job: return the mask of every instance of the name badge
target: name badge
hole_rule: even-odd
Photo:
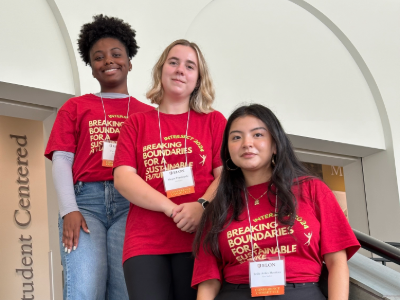
[[[116,141],[105,141],[103,142],[102,161],[102,166],[105,167],[113,167],[113,163],[116,149],[117,143]]]
[[[263,261],[249,262],[250,281],[251,293],[252,297],[268,296],[277,295],[284,295],[284,287],[286,283],[285,267],[284,256],[279,260],[276,256],[271,260]]]
[[[176,169],[165,171],[163,173],[163,180],[166,193],[168,198],[176,197],[179,196],[193,193],[195,192],[194,187],[194,181],[192,169],[191,167],[185,167],[183,168]]]

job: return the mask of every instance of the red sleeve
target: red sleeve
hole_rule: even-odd
[[[78,133],[76,130],[76,125],[77,119],[76,110],[73,104],[70,100],[65,103],[63,107],[59,110],[49,138],[45,152],[45,157],[51,160],[53,155],[53,151],[63,151],[75,153],[77,148],[78,140]]]
[[[219,112],[215,110],[215,117],[212,126],[212,143],[213,141],[212,150],[213,159],[212,164],[212,168],[214,169],[223,165],[222,164],[220,157],[220,152],[222,143],[223,135],[227,121],[225,117]]]
[[[204,251],[202,243],[200,246],[199,252],[195,260],[193,273],[191,286],[197,290],[199,284],[204,281],[212,279],[216,279],[220,281],[222,286],[222,276],[221,271],[222,271],[221,267],[218,263],[218,261],[215,256]]]
[[[326,254],[336,252],[345,249],[347,253],[347,258],[349,259],[357,252],[360,247],[360,245],[334,195],[327,185],[323,182],[319,180],[312,180],[313,184],[311,187],[316,206],[315,209],[318,219],[321,225],[321,238],[320,253],[322,257]]]
[[[130,166],[137,169],[136,145],[137,143],[137,132],[134,120],[133,119],[135,115],[133,113],[128,119],[122,126],[120,134],[118,139],[116,151],[114,159],[113,167],[114,169],[119,166],[125,165],[126,166]]]

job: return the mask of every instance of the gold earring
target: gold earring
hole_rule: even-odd
[[[274,154],[273,153],[271,163],[272,167],[275,167],[276,164],[275,159],[276,155]]]
[[[226,166],[229,171],[234,171],[238,169],[238,168],[235,164],[236,168],[235,169],[231,169],[228,165],[228,161],[232,159],[228,158],[226,162]]]

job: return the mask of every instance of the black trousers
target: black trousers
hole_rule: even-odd
[[[260,299],[267,300],[326,300],[321,291],[317,283],[286,283],[285,290],[285,294],[276,296],[256,297],[251,297],[251,290],[248,284],[233,284],[224,282],[222,287],[218,295],[214,300],[256,300],[254,299],[262,300]]]
[[[191,253],[178,253],[180,254],[158,255],[144,255],[133,257],[125,261],[123,266],[126,284],[130,300],[196,300],[197,291],[191,288],[191,282],[193,270],[194,260]]]

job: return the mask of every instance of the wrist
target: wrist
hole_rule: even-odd
[[[208,201],[203,198],[200,198],[196,201],[199,203],[200,203],[203,209],[207,209],[205,208],[209,205],[209,201]]]
[[[163,207],[162,210],[166,216],[167,215],[168,217],[172,217],[171,216],[173,212],[173,210],[177,205],[168,199],[168,200]]]

